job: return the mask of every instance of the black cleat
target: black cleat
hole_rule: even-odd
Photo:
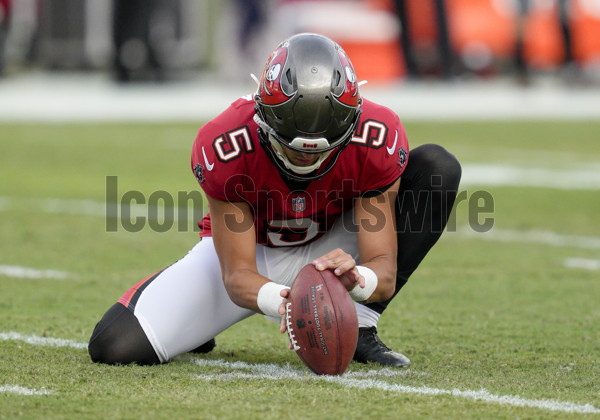
[[[190,351],[193,353],[202,354],[211,352],[216,346],[216,342],[214,338],[213,338],[208,341],[200,346]]]
[[[382,342],[377,335],[377,331],[376,327],[363,328],[359,328],[358,341],[353,360],[362,363],[376,363],[383,366],[396,367],[404,367],[410,365],[410,360],[402,354],[395,352]]]

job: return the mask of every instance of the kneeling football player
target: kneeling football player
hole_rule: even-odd
[[[377,320],[440,236],[452,207],[460,176],[460,166],[454,157],[438,145],[423,145],[410,152],[404,127],[395,112],[360,96],[358,80],[350,60],[340,46],[328,38],[315,34],[298,34],[279,44],[267,61],[256,93],[239,99],[199,130],[192,152],[191,168],[208,200],[210,212],[201,222],[201,240],[183,259],[137,283],[110,308],[95,327],[88,347],[92,360],[99,362],[151,364],[166,362],[180,354],[191,351],[204,352],[212,350],[217,335],[234,324],[258,312],[280,320],[288,290],[300,269],[310,262],[319,270],[332,270],[354,298],[359,322],[359,340],[353,360],[397,367],[408,366],[408,358],[385,345],[377,335]]]

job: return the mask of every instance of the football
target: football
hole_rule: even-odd
[[[311,264],[307,264],[299,272],[292,285],[286,307],[285,317],[289,341],[299,357],[313,372],[319,375],[342,375],[352,360],[356,348],[358,337],[358,322],[356,310],[352,299],[340,280],[329,270],[319,271]]]

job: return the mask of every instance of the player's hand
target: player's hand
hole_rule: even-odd
[[[364,286],[364,277],[360,275],[356,267],[356,262],[352,256],[341,249],[338,248],[314,260],[312,263],[318,271],[322,271],[328,269],[332,270],[334,274],[338,277],[344,286],[348,291],[352,290],[358,283],[362,289]]]

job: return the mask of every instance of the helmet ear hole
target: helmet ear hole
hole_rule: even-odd
[[[341,79],[341,73],[338,71],[336,71],[335,87],[338,87],[340,85]]]
[[[289,84],[292,85],[293,83],[291,72],[291,69],[288,69],[286,72],[286,77]]]

